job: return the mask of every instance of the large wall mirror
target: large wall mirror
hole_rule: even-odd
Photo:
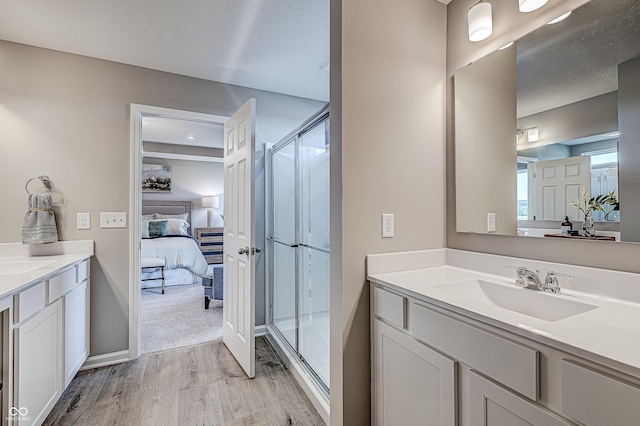
[[[458,232],[491,233],[512,235],[640,242],[640,2],[625,0],[593,0],[574,10],[562,21],[544,25],[513,43],[457,71],[454,77],[455,103],[456,228]],[[560,232],[566,216],[572,224],[574,232]]]

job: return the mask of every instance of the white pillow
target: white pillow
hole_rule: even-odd
[[[154,219],[180,219],[186,221],[190,220],[189,219],[189,215],[188,213],[178,214],[165,214],[155,213],[153,220]]]
[[[145,219],[143,215],[143,218],[141,222],[141,238],[146,239],[150,238],[149,233],[149,225],[150,219]]]
[[[142,220],[150,220],[155,219],[155,213],[153,214],[142,215]]]
[[[167,220],[167,224],[166,231],[167,235],[189,235],[188,231],[190,224],[186,220],[171,218],[162,220]]]

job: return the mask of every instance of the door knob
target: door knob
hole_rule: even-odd
[[[252,254],[257,254],[261,253],[262,249],[258,247],[254,247],[256,248],[252,248]]]
[[[238,254],[242,255],[243,254],[247,254],[248,256],[249,252],[249,247],[244,247],[246,248],[241,248],[238,250]]]

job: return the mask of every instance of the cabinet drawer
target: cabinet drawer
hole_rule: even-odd
[[[62,296],[67,293],[75,287],[76,283],[76,271],[75,266],[57,275],[49,280],[49,287],[48,304],[58,299]]]
[[[374,307],[375,315],[401,328],[406,328],[405,315],[406,298],[375,286],[374,291]]]
[[[14,319],[16,323],[19,323],[30,317],[45,307],[46,301],[45,283],[42,282],[14,296]]]
[[[86,260],[78,264],[77,269],[77,278],[76,283],[81,283],[87,279],[89,275],[89,262],[90,261]]]
[[[592,426],[627,425],[638,424],[640,417],[640,387],[625,382],[567,360],[563,360],[561,364],[562,388],[562,413],[582,423]]]
[[[492,333],[480,329],[420,305],[412,303],[409,314],[410,333],[416,338],[481,372],[533,400],[538,400],[538,351]]]

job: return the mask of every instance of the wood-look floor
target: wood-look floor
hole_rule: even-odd
[[[80,425],[84,426],[113,425],[155,425],[324,425],[322,419],[298,386],[294,383],[265,339],[256,337],[256,378],[248,379],[233,357],[220,340],[206,344],[146,355],[136,360],[113,366],[79,372],[45,421],[43,425]]]

